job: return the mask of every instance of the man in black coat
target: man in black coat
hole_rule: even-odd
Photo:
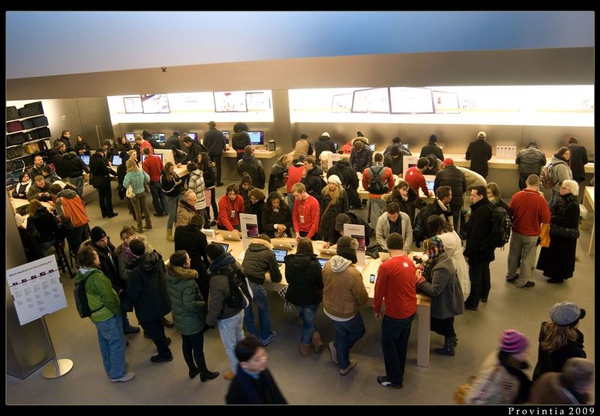
[[[490,144],[486,142],[486,134],[484,131],[480,131],[477,136],[477,139],[470,143],[467,149],[465,159],[471,161],[470,170],[474,171],[486,178],[488,173],[488,160],[490,160],[492,156],[492,149]]]
[[[90,182],[98,192],[99,203],[103,219],[104,218],[113,218],[119,214],[114,212],[112,201],[112,193],[110,176],[117,176],[117,173],[109,167],[105,157],[105,148],[98,148],[95,153],[91,156],[90,163],[90,173],[91,175]]]
[[[453,224],[455,231],[459,232],[459,221],[464,199],[464,195],[467,190],[465,175],[455,166],[454,161],[450,158],[446,158],[442,165],[443,169],[436,174],[434,184],[434,190],[437,190],[439,186],[450,186],[452,189],[452,198],[450,202],[450,206],[452,211],[453,220]]]
[[[584,190],[581,185],[585,180],[585,172],[584,167],[588,162],[588,157],[586,148],[584,146],[578,145],[578,140],[575,136],[568,139],[568,147],[571,152],[570,162],[570,166],[572,173],[573,179],[578,183],[579,187],[578,201],[581,203],[583,199]]]
[[[222,186],[223,184],[221,180],[221,159],[226,147],[225,139],[223,134],[220,130],[216,129],[216,123],[212,120],[207,123],[209,130],[204,134],[203,143],[207,148],[210,159],[215,163],[217,175],[217,179],[216,186]]]
[[[486,186],[481,185],[471,188],[471,214],[470,219],[467,223],[467,239],[464,252],[465,259],[469,265],[469,276],[471,283],[471,291],[469,296],[465,302],[465,308],[474,311],[478,309],[479,301],[487,302],[491,286],[489,263],[495,259],[494,253],[495,248],[491,241],[492,227],[492,215],[493,205],[487,198]],[[530,287],[534,285],[533,282],[529,282],[523,287]]]
[[[235,354],[239,361],[237,373],[235,377],[232,381],[225,399],[227,404],[287,404],[287,401],[279,389],[271,373],[267,367],[267,353],[256,336],[250,335],[237,343],[235,349]]]
[[[207,257],[206,248],[208,244],[206,235],[201,230],[204,224],[204,216],[197,214],[192,216],[188,225],[181,225],[176,227],[174,237],[174,243],[175,251],[184,250],[188,253],[191,261],[190,268],[198,272],[197,284],[204,299],[208,299],[209,291],[209,285],[210,277],[207,270],[210,264]]]
[[[181,150],[180,136],[181,134],[178,130],[174,130],[172,136],[169,137],[166,141],[164,145],[164,149],[171,149],[174,145],[177,149]]]

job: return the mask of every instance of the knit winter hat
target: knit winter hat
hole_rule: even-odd
[[[328,132],[324,132],[320,135],[323,136],[330,137],[330,134]]]
[[[500,338],[500,350],[511,354],[515,354],[523,351],[529,346],[529,342],[526,336],[518,331],[512,329],[508,329],[503,331]]]
[[[150,138],[152,136],[150,132],[147,130],[143,130],[142,137],[145,139]]]
[[[486,133],[484,131],[480,131],[477,136],[477,138],[481,138],[485,139],[486,137]]]
[[[338,176],[334,174],[334,175],[329,176],[327,180],[328,183],[334,183],[338,185],[340,185],[342,184],[340,179],[339,176]]]
[[[351,219],[347,214],[341,213],[337,215],[335,222],[335,227],[336,231],[340,232],[344,229],[344,224],[349,223],[350,223]]]
[[[431,134],[433,135],[430,135],[429,140],[430,143],[434,143],[437,142],[438,139],[436,135],[435,134]]]
[[[90,237],[93,243],[95,243],[107,236],[106,232],[100,227],[96,226],[91,229],[90,233]]]
[[[358,244],[357,240],[349,236],[343,236],[338,240],[337,245],[336,254],[341,256],[355,263],[357,261],[356,252],[358,248]]]
[[[583,319],[587,313],[584,309],[580,308],[574,303],[566,301],[562,301],[564,302],[554,304],[550,310],[549,314],[551,319],[556,325],[563,326],[567,326],[575,324],[579,319]]]

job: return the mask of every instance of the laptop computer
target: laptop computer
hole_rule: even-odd
[[[274,252],[276,261],[277,261],[280,265],[285,263],[285,257],[287,256],[288,250],[286,249],[280,249],[274,248],[273,251]]]
[[[217,242],[214,243],[221,245],[222,246],[224,251],[227,252],[229,251],[229,244],[225,243]]]
[[[293,248],[292,243],[288,241],[281,241],[276,239],[272,239],[271,242],[272,246],[275,248],[290,250],[294,249]]]
[[[223,238],[223,239],[233,241],[241,241],[241,237],[240,234],[237,230],[231,231],[222,230],[221,232],[220,232]]]
[[[325,264],[330,260],[325,258],[320,258],[318,257],[317,259],[319,262],[322,268],[323,266],[324,268]]]
[[[332,256],[336,254],[336,250],[337,249],[329,247],[331,248],[323,248],[319,249],[319,254],[323,256]]]
[[[80,159],[84,162],[85,165],[89,166],[90,160],[90,155],[84,154],[80,155],[79,154]]]

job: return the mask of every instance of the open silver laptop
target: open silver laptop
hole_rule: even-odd
[[[239,232],[237,230],[231,231],[221,230],[220,232],[224,240],[237,241],[241,241],[241,237]]]
[[[275,248],[274,247],[273,252],[275,254],[275,258],[280,268],[285,264],[285,257],[287,256],[288,250],[286,249],[281,249]]]
[[[332,256],[336,254],[336,250],[337,249],[329,247],[331,248],[323,248],[319,249],[319,254],[322,256]]]
[[[272,239],[271,242],[273,248],[292,250],[293,246],[291,242],[286,240],[282,240]]]

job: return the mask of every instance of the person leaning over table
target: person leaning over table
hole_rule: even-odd
[[[386,207],[386,211],[381,215],[377,221],[376,230],[376,241],[382,246],[384,250],[387,250],[386,239],[391,233],[396,232],[402,235],[404,242],[404,251],[409,252],[413,241],[413,230],[410,221],[410,219],[406,213],[400,211],[398,204],[391,202]]]
[[[381,345],[385,367],[385,375],[376,377],[380,386],[398,389],[403,388],[403,380],[412,321],[416,315],[417,302],[415,281],[416,271],[415,266],[403,249],[404,243],[402,236],[398,233],[391,233],[386,240],[390,259],[379,266],[377,273],[373,303],[375,318],[382,321],[381,328]],[[381,308],[384,302],[386,307]]]
[[[264,232],[271,238],[279,238],[292,237],[291,231],[293,226],[292,219],[292,212],[282,196],[278,192],[274,191],[269,194],[262,213],[262,223],[264,228]]]
[[[338,241],[335,255],[325,265],[322,272],[324,288],[323,293],[323,311],[331,320],[335,333],[335,341],[328,343],[332,362],[339,367],[339,374],[344,376],[357,365],[357,359],[350,359],[350,350],[355,343],[364,336],[366,331],[359,307],[366,304],[368,300],[368,293],[365,287],[362,274],[355,266],[357,261],[356,252],[359,243],[351,236],[343,236]]]
[[[370,236],[368,224],[359,216],[355,213],[351,211],[346,211],[345,213],[341,213],[336,216],[334,228],[329,236],[328,240],[323,244],[323,248],[328,248],[336,244],[340,237],[344,235],[344,224],[363,225],[365,232],[365,247],[368,247],[370,244]]]

